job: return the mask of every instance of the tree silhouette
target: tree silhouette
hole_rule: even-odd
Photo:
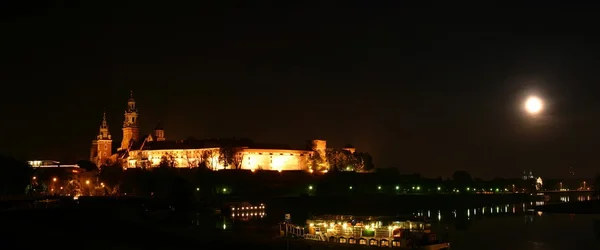
[[[33,169],[26,162],[17,160],[17,159],[11,157],[7,157],[0,155],[0,195],[23,195],[26,191],[26,187],[31,184],[33,172]]]
[[[321,155],[318,151],[312,151],[314,152],[310,155],[308,160],[312,170],[321,171],[326,169],[325,162],[326,164],[325,157]]]
[[[77,163],[78,166],[83,169],[87,171],[94,171],[98,170],[98,166],[90,161],[88,160],[79,160]]]
[[[219,161],[225,168],[229,168],[240,169],[242,164],[243,158],[243,153],[240,148],[228,145],[225,145],[219,148]]]
[[[471,175],[466,171],[461,170],[454,172],[452,176],[454,183],[460,187],[464,187],[471,184],[473,181]]]
[[[116,187],[120,184],[124,177],[124,171],[121,165],[119,164],[112,164],[114,165],[107,166],[103,166],[99,174],[99,178],[108,186],[112,188]]]
[[[159,167],[166,168],[173,168],[177,166],[177,163],[175,159],[175,156],[169,153],[166,153],[162,155],[161,160],[159,164]]]

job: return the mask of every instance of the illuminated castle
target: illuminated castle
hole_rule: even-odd
[[[164,128],[159,124],[150,135],[140,136],[138,121],[139,113],[132,93],[127,104],[127,108],[124,115],[123,136],[120,146],[115,154],[111,153],[112,143],[105,115],[104,115],[97,138],[92,143],[91,155],[90,160],[99,166],[105,165],[116,162],[121,162],[124,168],[149,168],[167,164],[172,167],[190,168],[204,165],[212,170],[231,169],[265,170],[288,171],[286,170],[326,171],[330,168],[325,160],[326,140],[312,140],[306,149],[293,149],[285,145],[256,143],[248,139],[166,140]]]

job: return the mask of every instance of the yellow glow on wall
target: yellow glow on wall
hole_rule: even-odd
[[[283,168],[286,164],[287,159],[285,157],[279,156],[273,156],[272,161],[271,167],[273,170],[277,170],[279,171],[283,169]]]
[[[277,171],[300,170],[308,170],[309,155],[311,151],[295,150],[261,149],[245,149],[243,153],[243,158],[241,168],[252,171],[261,170],[273,170]],[[207,151],[211,151],[209,157],[206,161],[209,168],[213,170],[222,170],[226,168],[219,160],[219,148],[205,148],[201,149],[186,149],[164,150],[145,150],[140,152],[136,150],[131,151],[128,160],[128,164],[130,168],[141,167],[136,165],[139,157],[146,159],[148,164],[152,167],[158,167],[165,155],[173,159],[176,167],[184,168],[198,166],[200,161],[202,161],[201,156]]]

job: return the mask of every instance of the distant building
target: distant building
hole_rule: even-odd
[[[115,154],[111,154],[112,142],[105,116],[100,127],[99,133],[92,143],[90,160],[100,166],[112,162],[121,161],[124,168],[137,168],[156,167],[163,163],[176,167],[187,168],[199,166],[203,164],[214,170],[233,168],[253,170],[267,170],[286,171],[290,170],[321,171],[326,171],[330,168],[325,159],[327,144],[325,140],[312,140],[306,148],[299,149],[283,145],[256,143],[247,139],[169,140],[165,137],[165,130],[159,122],[152,134],[140,136],[138,121],[139,114],[135,101],[131,93],[124,116],[123,130],[123,138],[120,146]],[[344,148],[348,151],[355,152],[355,148]],[[221,153],[233,154],[222,157]],[[318,160],[314,159],[315,154],[319,154]]]
[[[536,180],[536,190],[541,190],[543,186],[543,181],[541,177],[538,177]]]
[[[30,160],[32,161],[28,161],[28,163],[31,167],[36,168],[79,168],[79,166],[75,164],[62,164],[58,161],[52,160]]]
[[[532,171],[530,170],[528,174],[524,169],[522,179],[525,180],[531,179],[535,179],[535,177],[533,175]]]

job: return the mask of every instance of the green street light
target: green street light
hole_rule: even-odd
[[[394,188],[397,190],[401,189],[400,188],[398,185]]]
[[[308,189],[311,190],[313,189],[313,186],[311,185],[309,185]]]
[[[349,189],[352,190],[354,188],[351,186],[349,186]]]
[[[378,190],[381,190],[382,187],[380,186],[378,186]]]
[[[439,192],[441,189],[441,187],[438,186],[437,189]]]
[[[417,186],[416,189],[419,190],[420,190],[420,186]]]

